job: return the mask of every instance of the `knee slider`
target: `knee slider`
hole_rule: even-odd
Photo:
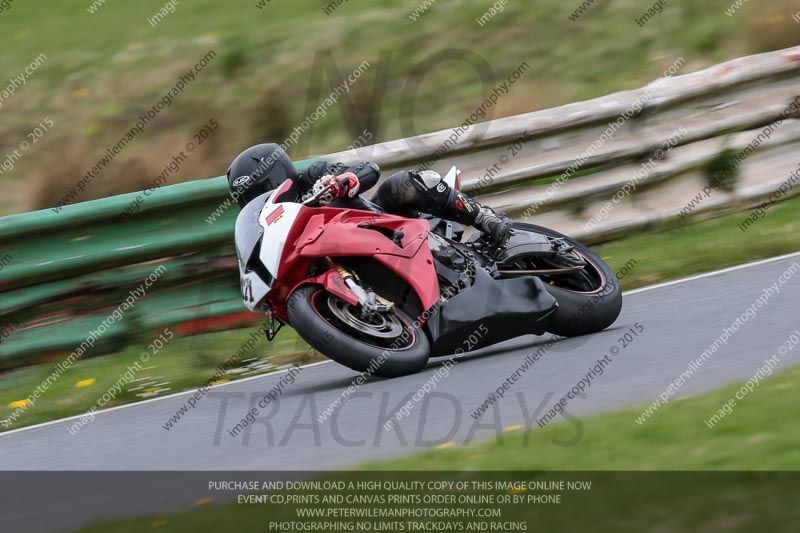
[[[412,179],[417,183],[423,186],[425,190],[436,190],[440,184],[443,184],[442,177],[438,172],[430,170],[425,170],[417,172],[412,172]]]

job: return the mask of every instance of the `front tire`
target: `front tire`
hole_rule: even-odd
[[[388,378],[416,373],[425,367],[429,359],[430,344],[424,332],[409,316],[397,309],[368,320],[358,316],[354,308],[318,285],[306,285],[297,289],[290,297],[288,303],[288,316],[291,325],[306,342],[331,359],[353,370]]]
[[[584,286],[579,289],[566,283],[562,286],[558,285],[564,278],[555,277],[551,280],[545,280],[548,292],[556,298],[559,307],[547,331],[553,334],[565,337],[573,337],[602,331],[614,323],[620,314],[622,305],[622,291],[614,272],[601,258],[586,246],[571,238],[554,230],[530,224],[515,223],[514,227],[521,230],[561,239],[575,248],[575,250],[593,270],[592,274],[598,276],[595,286]],[[585,285],[586,280],[580,280]]]

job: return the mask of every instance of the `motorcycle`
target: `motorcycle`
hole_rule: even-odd
[[[323,188],[301,203],[274,201],[292,185],[289,180],[274,191],[263,194],[246,205],[236,219],[235,236],[243,300],[249,311],[266,314],[269,321],[267,336],[270,342],[284,324],[293,327],[302,339],[329,358],[356,371],[383,377],[396,377],[416,373],[427,365],[429,358],[474,350],[524,335],[549,333],[569,337],[602,331],[616,321],[622,306],[621,288],[613,272],[603,260],[584,245],[556,231],[531,224],[515,223],[506,244],[498,248],[478,232],[464,239],[464,226],[432,216],[408,218],[385,213],[380,207],[359,196],[353,207],[317,207],[329,188]],[[460,172],[454,166],[444,179],[452,187],[460,188]]]

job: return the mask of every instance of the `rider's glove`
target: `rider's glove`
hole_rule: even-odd
[[[350,171],[338,176],[325,176],[318,180],[314,187],[316,189],[321,190],[330,185],[330,189],[319,199],[319,204],[324,206],[329,204],[335,200],[346,196],[350,198],[355,197],[358,192],[360,184],[357,176]]]

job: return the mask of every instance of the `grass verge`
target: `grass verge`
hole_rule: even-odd
[[[528,432],[505,434],[502,439],[442,450],[438,449],[388,462],[370,463],[361,467],[381,479],[379,472],[396,471],[392,479],[416,479],[400,472],[418,472],[421,477],[437,471],[480,471],[484,474],[441,475],[448,479],[497,479],[501,470],[517,480],[521,472],[526,480],[590,479],[594,487],[586,493],[567,493],[561,505],[519,505],[502,518],[528,521],[542,531],[594,530],[601,523],[616,531],[749,531],[759,526],[771,531],[792,531],[800,512],[790,501],[797,477],[740,472],[746,470],[800,470],[799,428],[795,419],[800,367],[795,367],[761,382],[759,387],[743,399],[713,430],[704,424],[741,386],[735,385],[700,396],[673,401],[642,426],[634,422],[642,408],[634,408],[584,419],[581,437],[574,446],[553,446],[553,442],[575,438],[575,425],[561,423]],[[145,531],[157,526],[159,531],[179,532],[228,530],[235,525],[237,532],[264,531],[270,520],[307,521],[292,514],[292,509],[306,505],[251,505],[226,504],[172,514],[97,525],[81,530],[85,533],[112,531],[121,533]],[[615,472],[611,470],[671,470],[675,473]],[[358,478],[363,472],[335,474],[336,479]],[[710,474],[708,470],[727,470],[736,472]],[[566,471],[596,471],[578,475]]]
[[[744,232],[737,227],[751,212],[739,212],[704,221],[675,222],[660,230],[643,231],[633,236],[594,247],[608,262],[616,272],[633,259],[635,263],[622,279],[622,288],[627,290],[664,281],[794,252],[800,250],[800,220],[797,216],[800,205],[800,196],[773,206],[763,218]]]
[[[442,450],[436,450],[383,463],[370,463],[361,468],[367,470],[430,470],[563,471],[640,470],[704,471],[711,470],[800,470],[800,450],[796,445],[800,436],[800,427],[795,423],[796,397],[800,383],[800,367],[796,366],[762,381],[754,391],[737,402],[731,413],[726,415],[711,429],[704,424],[733,397],[743,384],[735,384],[704,395],[672,401],[641,425],[635,422],[644,406],[582,419],[582,429],[576,433],[576,424],[562,422],[531,431],[506,434],[500,439]],[[578,440],[574,445],[557,445],[572,440]],[[754,365],[753,374],[761,367]]]
[[[256,330],[255,326],[251,328],[172,339],[157,353],[150,352],[150,360],[145,364],[140,360],[141,348],[129,347],[113,355],[78,360],[31,405],[27,407],[16,422],[9,429],[0,424],[0,430],[14,429],[87,412],[94,404],[99,409],[121,405],[199,387],[207,382],[220,372],[219,367],[225,362],[231,362],[232,368],[220,376],[216,383],[222,383],[322,359],[291,330],[283,330],[271,345],[262,338],[237,361],[234,356]],[[56,363],[32,366],[0,374],[0,420],[4,420],[54,371]],[[112,400],[101,406],[96,404],[105,393],[113,389],[118,383],[122,387]]]

